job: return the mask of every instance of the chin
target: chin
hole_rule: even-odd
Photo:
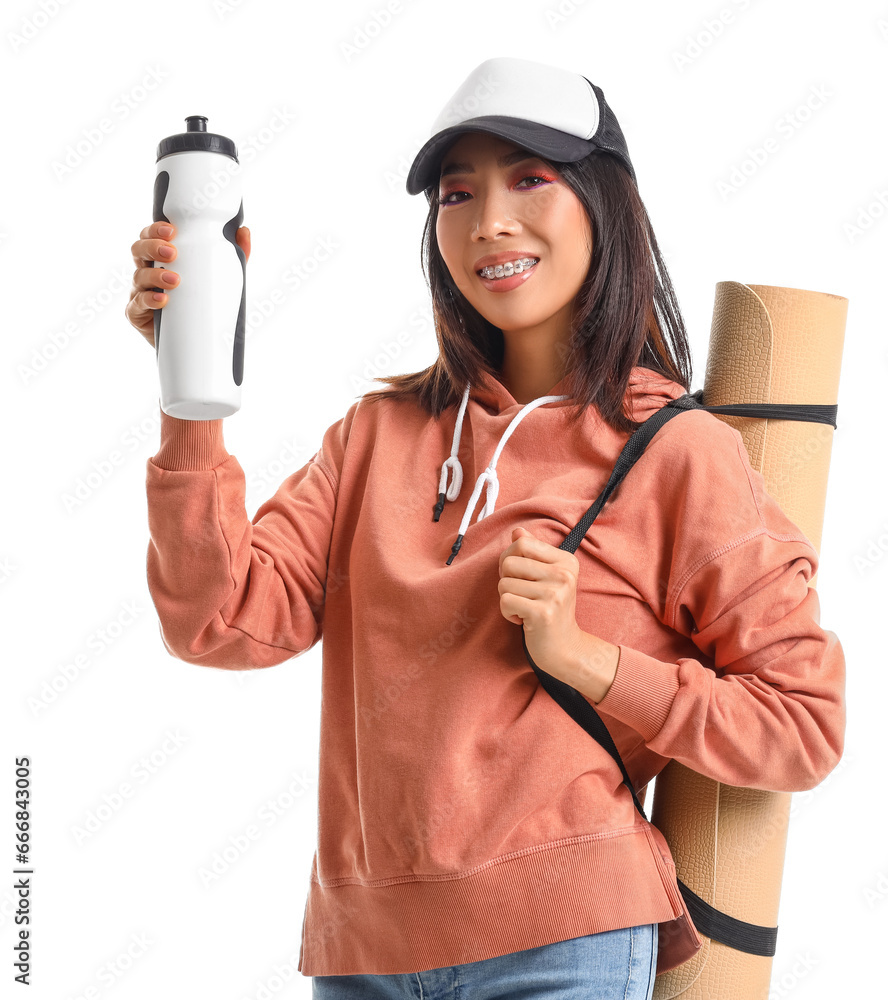
[[[545,311],[534,311],[518,306],[512,308],[495,310],[488,309],[485,311],[477,310],[484,318],[504,332],[540,326],[546,322],[553,314]]]

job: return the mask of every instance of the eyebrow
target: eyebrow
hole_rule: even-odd
[[[540,158],[533,154],[529,153],[524,150],[518,150],[498,158],[496,163],[501,167],[507,167],[519,162],[530,159],[535,159]],[[461,173],[470,174],[474,173],[474,167],[469,163],[454,163],[452,162],[442,167],[440,175],[442,178],[448,175],[456,173]]]

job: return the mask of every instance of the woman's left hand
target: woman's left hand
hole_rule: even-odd
[[[512,542],[502,553],[499,560],[499,579],[500,609],[507,621],[523,625],[527,649],[537,666],[546,672],[581,691],[594,701],[601,700],[613,681],[619,656],[619,648],[581,630],[576,620],[576,593],[580,564],[575,555],[537,538],[524,528],[516,526],[512,533]]]

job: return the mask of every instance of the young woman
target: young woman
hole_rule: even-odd
[[[298,656],[323,638],[318,840],[304,917],[299,967],[319,997],[650,998],[658,965],[658,933],[686,917],[666,840],[639,816],[614,761],[542,689],[523,652],[522,636],[537,666],[576,688],[603,716],[638,790],[674,758],[717,782],[790,792],[816,786],[841,758],[844,729],[844,655],[836,635],[820,628],[816,592],[806,585],[817,570],[817,551],[765,490],[736,431],[706,411],[691,411],[661,428],[631,473],[633,485],[607,504],[574,555],[558,547],[603,487],[631,430],[669,400],[690,390],[690,354],[680,312],[638,189],[623,137],[601,91],[580,75],[523,60],[495,59],[478,66],[447,103],[410,172],[407,190],[430,201],[423,246],[441,354],[426,371],[382,379],[390,387],[360,397],[325,433],[318,452],[248,519],[242,467],[223,444],[222,421],[185,421],[161,414],[161,449],[147,464],[149,519],[148,579],[168,651],[189,663],[231,669],[267,667]],[[152,223],[132,247],[137,268],[127,316],[151,342],[154,311],[176,294],[177,276],[167,270],[160,300],[153,260],[175,262],[174,228]]]

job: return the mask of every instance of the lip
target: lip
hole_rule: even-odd
[[[474,269],[476,273],[485,267],[490,266],[494,266],[522,258],[529,257],[541,258],[541,255],[535,253],[527,250],[518,249],[513,251],[505,251],[481,257],[475,262]]]

